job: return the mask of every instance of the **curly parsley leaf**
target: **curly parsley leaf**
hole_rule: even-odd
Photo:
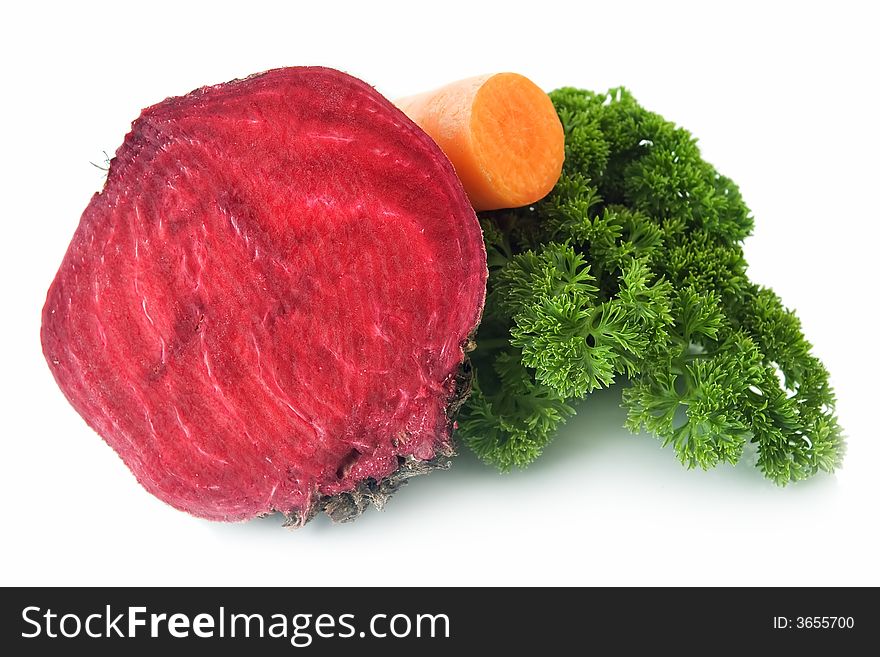
[[[840,466],[845,447],[827,372],[804,337],[799,321],[776,294],[749,281],[741,243],[753,229],[753,219],[735,184],[702,159],[695,139],[687,131],[642,108],[622,87],[602,94],[565,87],[550,94],[566,132],[566,157],[562,176],[552,193],[534,206],[481,214],[490,268],[488,298],[474,359],[476,378],[474,393],[460,417],[460,436],[481,458],[503,470],[524,466],[537,458],[562,423],[574,414],[574,403],[594,390],[627,378],[623,396],[629,430],[651,432],[688,467],[708,468],[741,460],[746,443],[756,443],[758,468],[780,486]]]

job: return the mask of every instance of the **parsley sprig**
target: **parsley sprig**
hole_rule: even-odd
[[[460,436],[483,460],[505,470],[526,465],[538,457],[560,425],[575,413],[574,403],[596,389],[622,382],[628,429],[647,430],[672,449],[684,466],[707,468],[740,460],[747,442],[756,444],[758,468],[780,486],[839,466],[845,448],[826,369],[812,353],[797,318],[772,291],[749,281],[740,242],[752,231],[753,219],[735,184],[702,159],[694,138],[685,130],[642,108],[624,88],[601,94],[566,87],[550,94],[566,132],[566,158],[562,177],[550,196],[531,207],[481,214],[490,271],[487,303],[473,358],[477,374],[473,394],[459,418]]]

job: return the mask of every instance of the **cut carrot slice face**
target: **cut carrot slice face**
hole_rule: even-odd
[[[553,187],[559,178],[564,158],[564,134],[559,118],[548,95],[526,77],[513,73],[498,73],[461,80],[429,92],[399,99],[395,102],[407,115],[435,140],[452,162],[475,210],[489,210],[524,206],[543,198]]]

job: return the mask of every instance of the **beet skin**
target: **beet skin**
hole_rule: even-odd
[[[452,416],[464,389],[465,348],[479,320],[485,293],[486,261],[479,225],[452,167],[433,141],[371,87],[341,72],[322,68],[287,68],[203,89],[144,109],[112,161],[106,186],[88,205],[49,292],[43,313],[42,348],[57,382],[75,409],[116,451],[146,489],[173,506],[206,519],[241,520],[278,510],[301,523],[323,508],[344,519],[451,449]]]

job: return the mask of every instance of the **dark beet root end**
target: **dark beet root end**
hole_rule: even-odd
[[[425,461],[409,457],[398,456],[398,468],[382,481],[371,479],[360,483],[356,489],[331,496],[326,496],[313,505],[309,516],[298,514],[284,514],[286,518],[284,526],[294,528],[300,527],[313,518],[317,513],[324,512],[335,522],[349,522],[356,519],[371,506],[381,511],[392,495],[414,477],[431,473],[435,470],[447,470],[451,465],[451,460],[456,454],[454,444],[444,444],[433,459]],[[447,416],[451,430],[458,412],[470,395],[472,387],[473,373],[469,359],[466,356],[459,369],[456,379],[455,391],[447,406]],[[466,353],[472,351],[476,344],[470,339],[465,348]]]
[[[118,453],[148,491],[177,508],[213,520],[242,520],[280,510],[295,525],[323,511],[338,521],[352,519],[369,504],[378,506],[409,477],[449,463],[453,418],[469,389],[470,370],[464,355],[479,319],[485,294],[486,264],[479,224],[447,159],[425,134],[369,86],[336,70],[294,67],[272,71],[167,100],[144,111],[113,160],[105,187],[88,206],[48,295],[43,313],[42,346],[56,381],[77,411]]]

